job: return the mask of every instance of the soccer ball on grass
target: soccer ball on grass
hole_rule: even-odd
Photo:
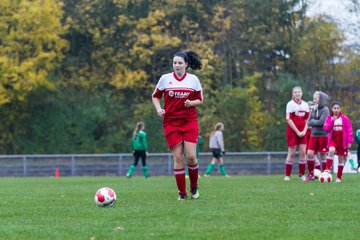
[[[109,207],[113,206],[116,202],[116,194],[114,190],[108,187],[103,187],[99,189],[98,189],[95,194],[95,202],[98,206],[105,207]]]
[[[319,177],[319,181],[323,183],[324,182],[328,182],[328,183],[332,181],[332,176],[331,174],[327,172],[322,172],[324,173],[321,173]]]

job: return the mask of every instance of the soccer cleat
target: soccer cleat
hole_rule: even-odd
[[[285,176],[284,179],[284,181],[290,181],[290,176]]]
[[[335,182],[337,183],[341,183],[343,181],[341,179],[337,178]]]
[[[149,175],[144,177],[146,178],[144,179],[151,179],[151,176]]]
[[[128,172],[126,175],[126,179],[127,177],[128,179],[132,177],[131,176]]]
[[[185,194],[179,194],[178,201],[188,200],[187,199],[187,195]]]
[[[187,175],[184,176],[186,177],[184,178],[189,179],[189,176]]]
[[[206,174],[204,174],[204,177],[210,177],[210,175]]]
[[[228,178],[232,176],[228,175],[225,175],[224,177],[228,177]]]
[[[198,189],[199,188],[191,188],[190,193],[191,191],[191,199],[198,199],[200,195]]]
[[[307,178],[303,175],[301,176],[299,176],[299,180],[301,181],[305,181],[306,179]]]
[[[314,175],[310,174],[305,178],[305,181],[310,181],[315,179]]]

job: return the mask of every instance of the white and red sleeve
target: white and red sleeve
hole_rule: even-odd
[[[159,80],[152,95],[153,98],[156,98],[161,99],[164,93],[165,90],[164,81],[163,75]]]

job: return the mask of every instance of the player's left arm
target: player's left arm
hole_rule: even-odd
[[[188,98],[185,102],[185,106],[188,107],[193,107],[198,106],[203,104],[203,103],[202,101],[198,99],[194,100],[189,100]]]
[[[326,106],[322,112],[321,116],[320,116],[319,120],[314,119],[310,120],[312,126],[323,126],[327,117],[329,114],[329,110]]]
[[[307,121],[309,117],[309,110],[308,107],[304,117],[305,125],[304,129],[301,132],[302,137],[307,135],[306,134],[306,133],[308,129],[308,121]]]
[[[346,120],[347,125],[347,129],[348,143],[348,148],[351,148],[351,146],[354,141],[353,130],[351,122],[349,118],[347,116],[347,122]]]
[[[194,95],[192,99],[193,100],[187,99],[185,102],[185,106],[188,107],[195,107],[203,104],[203,97],[202,88],[199,80],[195,75],[195,78]]]
[[[146,134],[144,131],[143,134],[141,136],[140,140],[142,141],[144,148],[144,149],[146,152],[147,154],[148,150],[148,147]]]

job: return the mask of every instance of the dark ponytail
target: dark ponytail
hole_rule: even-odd
[[[198,54],[193,51],[189,51],[185,52],[178,52],[174,55],[177,56],[182,57],[184,60],[188,65],[187,69],[188,68],[190,68],[194,70],[199,70],[202,68],[202,64],[200,59],[199,58]]]

